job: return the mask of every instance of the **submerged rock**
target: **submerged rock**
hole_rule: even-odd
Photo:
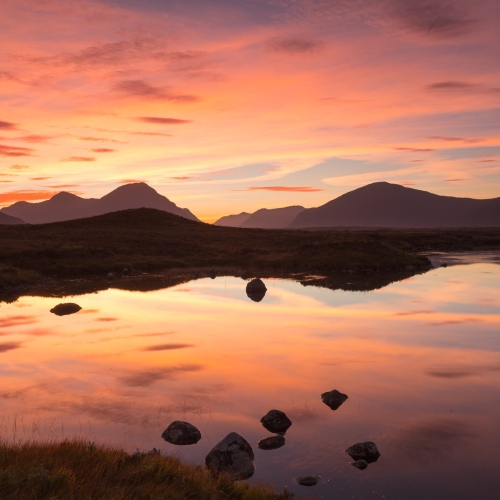
[[[271,410],[264,416],[260,420],[263,426],[269,431],[275,433],[285,433],[292,424],[291,420],[287,416],[285,413],[279,410],[275,410]]]
[[[337,410],[348,398],[348,396],[336,390],[331,390],[333,391],[323,393],[321,396],[322,401],[333,410]]]
[[[247,283],[246,292],[248,297],[255,302],[260,302],[264,297],[267,291],[266,287],[262,280],[258,278],[256,278]]]
[[[187,445],[196,444],[201,438],[201,433],[197,428],[188,422],[178,421],[173,421],[162,434],[161,437],[166,441],[172,444],[179,445]]]
[[[380,456],[377,446],[372,442],[363,442],[361,443],[357,443],[345,450],[346,453],[352,458],[357,461],[360,460],[365,460],[368,464],[377,461]]]
[[[350,465],[360,470],[365,470],[368,466],[368,462],[365,460],[357,460],[353,462],[350,462]]]
[[[74,314],[78,312],[82,309],[78,304],[72,303],[61,303],[56,306],[50,310],[50,312],[58,316],[62,316]]]
[[[258,441],[258,447],[263,450],[272,450],[280,448],[284,446],[286,441],[284,436],[278,435],[277,436],[273,436],[262,439]]]
[[[229,434],[212,449],[206,457],[205,461],[207,468],[216,473],[224,473],[228,474],[235,480],[241,480],[250,478],[255,473],[254,454],[252,447],[243,437],[234,432]]]
[[[316,485],[321,477],[322,476],[302,476],[304,477],[300,477],[294,478],[294,481],[303,486],[312,486]]]

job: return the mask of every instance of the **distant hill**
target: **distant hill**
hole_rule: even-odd
[[[289,227],[295,228],[360,227],[403,228],[475,227],[500,227],[500,198],[480,200],[476,199],[442,196],[423,191],[385,182],[377,182],[347,193],[317,208],[307,209],[298,214]]]
[[[8,215],[1,212],[0,213],[0,224],[5,225],[13,225],[26,224],[26,222],[19,218]]]
[[[224,216],[217,220],[213,225],[219,226],[234,227],[238,227],[249,218],[252,214],[245,212],[236,215],[232,215]]]
[[[290,225],[297,215],[305,209],[301,206],[290,206],[276,209],[261,209],[252,214],[244,212],[237,215],[231,215],[223,217],[214,223],[215,225],[248,228],[260,228],[271,229],[284,228]]]
[[[194,221],[200,221],[187,209],[181,208],[144,183],[132,183],[120,187],[99,199],[87,199],[65,192],[58,193],[49,200],[37,203],[18,202],[1,210],[4,214],[19,218],[31,224],[40,224],[85,218],[128,209],[143,208],[152,208],[175,214]]]

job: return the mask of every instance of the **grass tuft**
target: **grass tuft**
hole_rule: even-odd
[[[163,456],[157,449],[146,453],[138,452],[129,454],[122,450],[81,441],[65,441],[61,443],[27,443],[15,445],[0,443],[0,498],[20,500],[161,500],[284,500],[292,497],[288,494],[278,494],[263,486],[251,486],[244,483],[231,481],[229,477],[212,475],[204,467],[185,464],[173,457]]]

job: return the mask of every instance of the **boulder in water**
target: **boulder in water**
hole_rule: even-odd
[[[207,468],[216,473],[223,473],[227,474],[235,480],[241,480],[250,478],[255,473],[254,454],[252,447],[243,437],[234,432],[229,434],[212,449],[206,457],[205,461]]]
[[[333,391],[323,393],[321,396],[322,401],[333,410],[337,410],[348,398],[348,396],[336,390],[331,390]]]
[[[377,461],[380,456],[377,446],[372,442],[360,442],[362,443],[357,443],[345,450],[346,453],[352,458],[357,461],[360,460],[365,460],[368,464]]]
[[[271,410],[264,416],[260,420],[263,426],[269,431],[275,433],[285,433],[292,424],[291,420],[287,416],[285,413],[279,410],[275,410]]]
[[[368,462],[365,460],[357,460],[353,462],[350,462],[350,465],[360,470],[365,470],[368,466]]]
[[[62,316],[74,314],[78,312],[82,309],[78,304],[72,303],[61,303],[56,306],[50,310],[50,312],[58,316]]]
[[[187,445],[196,444],[201,438],[201,433],[197,428],[188,422],[178,421],[173,421],[162,434],[161,437],[166,441],[172,444],[179,445]]]
[[[280,448],[285,445],[285,437],[280,435],[264,438],[258,441],[258,447],[263,450],[272,450]]]
[[[302,476],[304,477],[300,477],[294,478],[294,481],[303,486],[312,486],[316,485],[321,477],[322,476]]]
[[[247,283],[246,290],[247,296],[255,302],[261,302],[264,297],[267,291],[266,287],[262,280],[258,278],[256,278]]]

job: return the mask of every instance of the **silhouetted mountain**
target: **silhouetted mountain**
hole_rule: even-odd
[[[377,182],[347,193],[317,208],[308,209],[301,212],[289,226],[293,228],[319,227],[365,227],[408,228],[465,227],[500,227],[500,198],[482,200],[441,196],[427,192],[384,182]]]
[[[217,220],[213,225],[221,226],[234,227],[238,227],[249,218],[252,214],[244,212],[236,215],[232,215],[224,216]]]
[[[19,202],[3,209],[2,212],[11,216],[18,217],[31,224],[38,224],[85,218],[128,209],[141,208],[152,208],[178,215],[191,220],[200,221],[190,211],[179,207],[145,183],[132,183],[120,187],[99,199],[85,199],[66,192],[58,193],[49,200],[37,203]]]
[[[244,212],[237,215],[231,215],[223,217],[214,223],[215,225],[248,228],[263,228],[267,229],[276,228],[285,228],[290,224],[301,211],[306,210],[301,206],[290,206],[288,207],[273,209],[261,209],[252,214]]]
[[[0,213],[0,224],[5,225],[13,225],[26,224],[26,222],[19,218],[8,215],[1,212]]]

